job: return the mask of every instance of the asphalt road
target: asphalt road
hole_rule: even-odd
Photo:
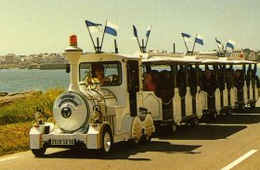
[[[63,149],[48,149],[44,158],[35,158],[31,151],[0,157],[0,170],[52,170],[56,169],[61,170],[116,169],[124,170],[157,169],[177,169],[188,170],[186,169],[219,170],[225,168],[222,170],[233,169],[260,169],[260,113],[258,108],[256,111],[245,110],[251,113],[238,113],[231,116],[220,116],[216,121],[203,120],[197,127],[186,126],[182,126],[173,134],[164,132],[156,133],[150,144],[146,145],[133,146],[126,142],[114,145],[114,149],[110,157],[106,158],[100,158],[92,152],[79,152]]]

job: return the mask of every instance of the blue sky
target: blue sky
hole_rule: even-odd
[[[255,50],[260,50],[260,25],[259,21],[260,15],[260,0],[127,0],[95,0],[97,1],[86,0],[0,0],[0,55],[4,55],[12,52],[18,54],[28,54],[46,52],[63,52],[68,45],[68,39],[71,34],[76,34],[78,37],[78,45],[85,51],[93,51],[93,47],[84,22],[86,19],[95,22],[104,24],[107,19],[119,25],[117,40],[119,48],[119,52],[126,53],[133,53],[137,51],[138,47],[136,41],[132,40],[133,35],[132,24],[136,25],[140,38],[145,38],[145,33],[148,25],[152,24],[152,29],[148,49],[172,50],[172,43],[175,42],[177,51],[185,51],[185,47],[181,36],[181,32],[187,33],[195,37],[197,33],[203,35],[204,39],[204,46],[197,45],[196,50],[206,51],[218,48],[214,38],[218,38],[221,42],[226,43],[229,38],[236,42],[235,48],[244,48],[248,47]],[[114,37],[106,34],[104,42],[104,51],[113,51],[113,41]],[[98,36],[98,33],[93,36]],[[189,44],[191,49],[192,44]]]

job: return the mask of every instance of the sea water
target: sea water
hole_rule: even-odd
[[[66,70],[48,70],[28,69],[4,69],[0,70],[0,92],[6,92],[11,93],[23,91],[27,91],[36,90],[45,91],[51,88],[63,88],[67,89],[69,85],[69,74],[64,71]]]

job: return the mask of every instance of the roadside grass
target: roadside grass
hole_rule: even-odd
[[[19,123],[4,125],[0,125],[0,156],[7,155],[5,154],[10,154],[27,150],[29,149],[29,131],[33,124],[33,122],[27,122],[25,123]]]
[[[31,128],[35,122],[34,118],[35,110],[38,106],[43,106],[45,110],[44,115],[46,120],[52,116],[52,110],[53,104],[55,100],[60,93],[64,91],[64,89],[51,89],[46,92],[41,94],[37,93],[27,98],[19,100],[7,105],[0,107],[0,156],[13,153],[24,151],[29,149],[29,132]]]

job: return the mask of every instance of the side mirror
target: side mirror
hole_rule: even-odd
[[[70,64],[66,64],[66,73],[70,73]]]

